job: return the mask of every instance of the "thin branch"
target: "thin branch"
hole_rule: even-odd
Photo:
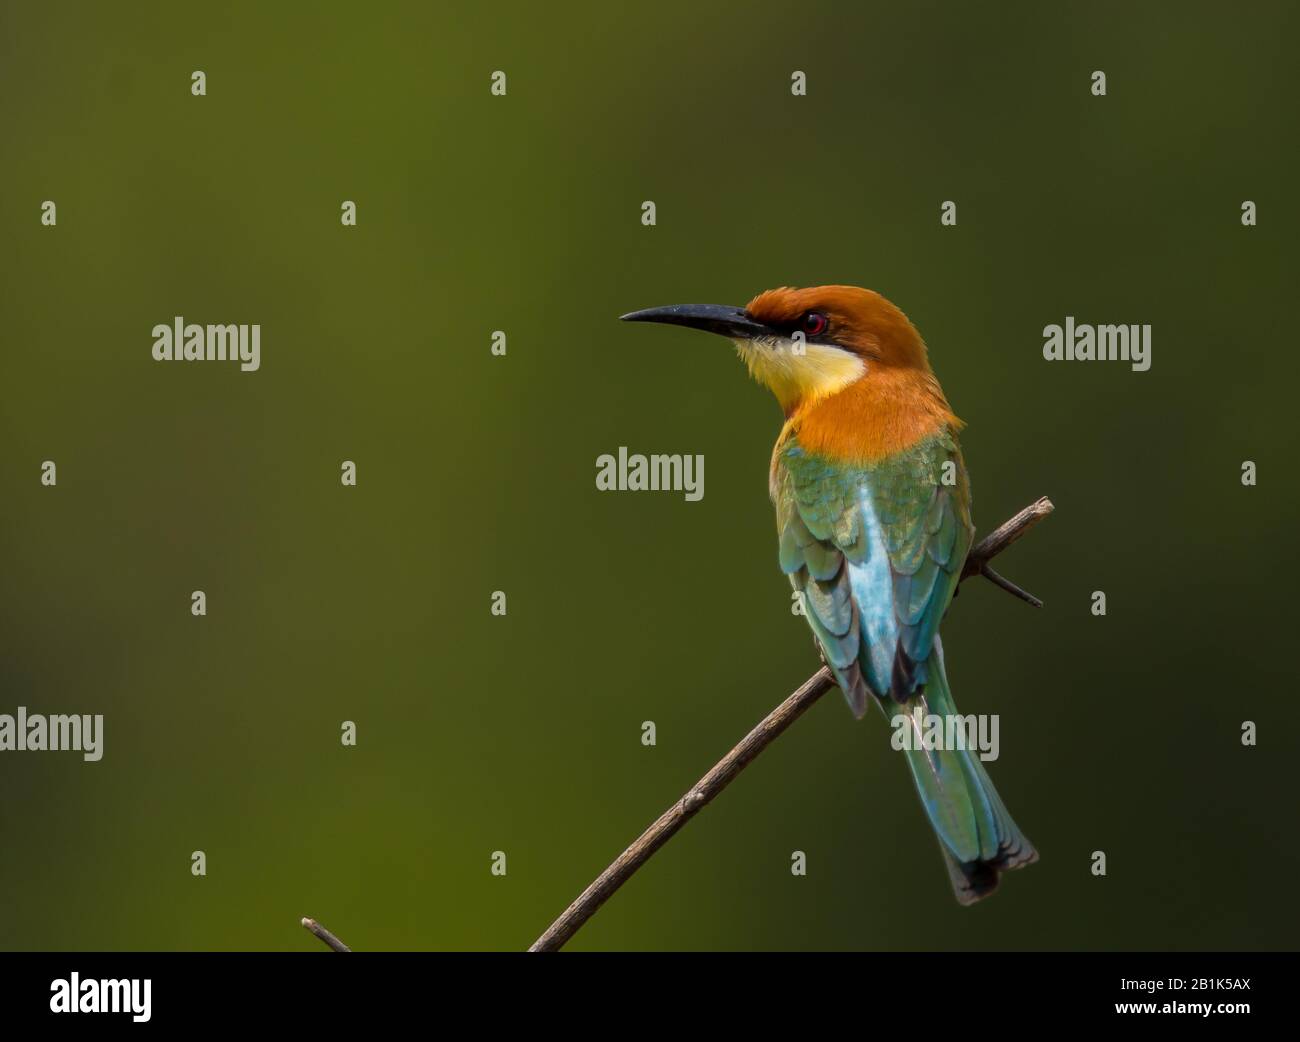
[[[990,566],[986,564],[981,567],[979,574],[992,582],[1000,588],[1034,607],[1043,607],[1043,601],[1002,576]]]
[[[623,883],[683,826],[737,776],[741,770],[825,693],[836,686],[835,679],[826,667],[822,667],[758,725],[673,806],[662,815],[589,886],[528,950],[533,952],[558,950]]]
[[[301,919],[301,925],[334,951],[339,952],[350,952],[352,949],[322,925],[313,919],[305,917]]]
[[[969,554],[962,575],[963,579],[981,572],[988,562],[1025,534],[1055,509],[1049,497],[1042,497],[1026,507],[996,529],[977,544]]]
[[[714,799],[743,769],[823,695],[837,685],[829,669],[823,666],[773,711],[668,810],[640,835],[548,928],[528,950],[532,952],[558,951],[618,888],[697,813]],[[982,540],[969,554],[959,582],[977,573],[1038,607],[1043,603],[988,568],[988,562],[1054,510],[1053,505],[1045,496],[1024,509]]]

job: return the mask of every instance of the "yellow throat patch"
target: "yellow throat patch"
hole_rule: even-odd
[[[798,404],[807,404],[833,394],[859,379],[866,372],[865,363],[857,354],[822,344],[800,343],[784,338],[778,340],[759,342],[738,339],[733,341],[753,377],[772,391],[787,414]]]

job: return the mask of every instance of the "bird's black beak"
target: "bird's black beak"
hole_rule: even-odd
[[[719,305],[672,305],[636,311],[620,316],[621,321],[666,323],[680,325],[715,333],[732,339],[751,339],[772,334],[773,330],[749,317],[743,308]]]

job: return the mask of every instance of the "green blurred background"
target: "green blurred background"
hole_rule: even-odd
[[[959,909],[907,774],[877,713],[856,724],[837,693],[825,698],[605,906],[570,946],[577,949],[1294,948],[1296,789],[1294,322],[1297,63],[1295,5],[660,3],[633,5],[335,5],[5,4],[0,25],[0,486],[0,711],[105,713],[105,756],[0,754],[0,948],[320,949],[296,921],[313,914],[359,949],[523,949],[616,854],[818,664],[779,569],[765,474],[780,412],[719,339],[613,321],[624,310],[673,302],[741,303],[770,285],[845,282],[879,288],[915,320],[960,416],[981,531],[1046,493],[1058,512],[999,565],[1048,603],[1037,612],[984,584],[968,584],[944,626],[949,669],[962,711],[1003,715],[995,782],[1043,858],[979,907]],[[152,362],[150,328],[172,318],[262,324],[262,370]],[[1153,324],[1153,369],[1043,362],[1041,328],[1071,314],[1080,321]],[[705,454],[706,498],[596,492],[595,457],[618,449]],[[358,462],[359,486],[340,487],[341,460]],[[359,746],[340,746],[340,721],[358,722]],[[209,616],[190,616],[191,590],[208,592]],[[39,485],[43,459],[58,462],[58,488]],[[1259,747],[1242,748],[1242,720],[1259,723]],[[1259,227],[1241,227],[1242,200],[1259,204]],[[342,200],[357,201],[358,227],[340,226]],[[1241,487],[1244,459],[1258,462],[1259,487]],[[808,877],[790,875],[791,851],[808,853]],[[1108,73],[1108,97],[1089,93],[1094,68]],[[58,203],[57,228],[39,224],[44,199]],[[946,199],[958,202],[958,227],[939,226]],[[508,332],[507,357],[489,354],[494,329]],[[657,202],[658,226],[640,225],[641,201]],[[808,97],[788,91],[794,69],[808,73]],[[509,594],[507,618],[488,612],[496,589]],[[208,96],[190,96],[194,69],[207,72]],[[489,874],[492,851],[508,853],[506,877]],[[640,745],[643,720],[657,722],[658,746]],[[1092,851],[1107,852],[1107,877],[1090,875]],[[488,93],[496,69],[508,73],[507,97]],[[1109,595],[1107,618],[1088,611],[1097,589]],[[194,849],[208,855],[206,878],[189,873]]]

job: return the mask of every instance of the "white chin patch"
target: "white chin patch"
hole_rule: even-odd
[[[784,407],[800,400],[822,398],[834,393],[860,378],[867,371],[864,361],[855,353],[828,345],[803,342],[781,337],[766,337],[753,340],[737,339],[733,341],[754,378],[771,389]]]

